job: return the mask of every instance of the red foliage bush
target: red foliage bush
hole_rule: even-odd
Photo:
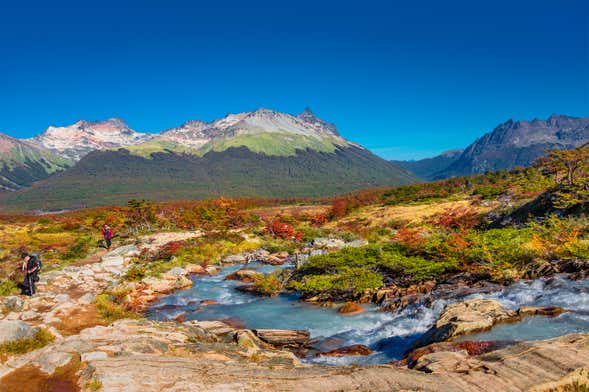
[[[452,209],[449,209],[433,217],[430,221],[432,225],[443,228],[448,230],[453,229],[468,230],[480,224],[480,217],[478,213],[472,209],[465,207],[457,207]]]
[[[278,221],[279,220],[273,220],[275,221],[268,222],[266,226],[265,231],[273,235],[274,237],[284,239],[290,239],[299,241],[303,238],[303,233],[299,232],[295,232],[294,228],[292,225]]]
[[[328,220],[328,219],[327,215],[323,213],[319,213],[311,217],[311,224],[315,226],[323,226]]]
[[[412,249],[417,249],[421,247],[424,243],[426,239],[425,238],[426,233],[418,229],[414,228],[402,228],[397,231],[395,236],[393,237],[393,241],[396,241]]]

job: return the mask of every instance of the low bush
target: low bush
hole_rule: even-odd
[[[97,312],[103,320],[110,323],[120,319],[130,318],[135,319],[140,317],[138,313],[130,311],[124,306],[116,302],[116,296],[108,293],[104,293],[97,296],[95,303],[96,303]]]

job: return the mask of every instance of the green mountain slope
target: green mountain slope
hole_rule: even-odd
[[[30,185],[34,182],[46,178],[52,174],[70,167],[73,164],[68,160],[58,156],[46,150],[36,147],[29,143],[10,137],[6,135],[0,134],[0,191],[13,191]]]
[[[333,153],[299,149],[294,156],[277,156],[255,153],[244,147],[235,148],[231,147],[221,152],[211,151],[201,157],[192,154],[156,153],[147,158],[132,154],[125,150],[93,152],[86,156],[73,168],[18,192],[0,195],[0,208],[11,211],[61,209],[68,209],[111,204],[122,204],[133,198],[144,198],[155,200],[199,199],[219,196],[240,197],[310,197],[331,195],[369,187],[404,184],[416,181],[415,177],[405,170],[372,154],[364,149],[351,146],[333,149]]]

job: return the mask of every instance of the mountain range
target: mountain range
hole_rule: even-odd
[[[333,124],[321,120],[308,109],[296,116],[267,109],[259,109],[255,111],[228,115],[212,122],[190,121],[157,134],[140,133],[130,128],[121,120],[115,118],[97,122],[79,121],[68,127],[50,127],[41,135],[21,142],[60,159],[64,164],[51,172],[47,171],[44,179],[25,189],[0,194],[0,205],[6,210],[75,208],[99,205],[124,203],[131,198],[146,198],[154,200],[189,199],[212,197],[221,195],[239,197],[291,197],[322,196],[369,187],[410,183],[418,180],[413,174],[397,165],[376,156],[364,148],[341,137]]]
[[[589,140],[589,117],[580,118],[562,115],[552,115],[546,120],[519,121],[509,120],[498,126],[491,132],[487,133],[463,150],[453,150],[432,158],[415,161],[395,161],[395,163],[411,171],[421,178],[427,180],[433,180],[459,176],[466,176],[474,174],[531,165],[536,159],[545,154],[547,149],[565,149],[577,147]]]
[[[436,157],[415,161],[385,161],[361,146],[342,138],[335,125],[318,118],[309,108],[296,116],[267,109],[228,115],[210,122],[193,120],[156,134],[138,132],[117,118],[100,121],[80,121],[65,127],[50,126],[45,132],[33,138],[24,140],[0,134],[0,210],[41,210],[64,209],[123,203],[132,198],[145,198],[155,200],[194,199],[219,196],[244,197],[315,197],[347,192],[362,188],[403,184],[425,180],[433,180],[529,165],[549,148],[573,148],[589,140],[589,118],[578,118],[554,114],[546,120],[518,121],[509,120],[478,139],[464,150],[450,150]]]

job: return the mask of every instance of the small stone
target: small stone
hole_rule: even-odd
[[[353,302],[346,302],[345,304],[338,309],[338,313],[343,314],[355,314],[363,312],[365,310],[362,306],[357,304]]]

